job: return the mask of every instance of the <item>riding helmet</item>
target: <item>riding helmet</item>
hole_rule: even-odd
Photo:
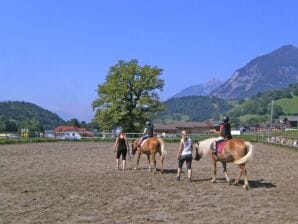
[[[229,121],[229,117],[227,116],[223,116],[222,121],[226,123],[227,122]]]
[[[148,121],[147,120],[146,125],[151,125],[151,123],[152,122]]]

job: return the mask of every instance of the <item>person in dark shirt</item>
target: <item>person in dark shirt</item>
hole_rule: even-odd
[[[224,116],[222,120],[222,123],[220,124],[219,131],[220,136],[216,139],[213,145],[212,150],[212,154],[216,154],[217,152],[217,144],[222,141],[232,139],[230,123],[229,122],[229,117],[225,116]]]
[[[119,170],[120,157],[122,154],[122,164],[123,162],[122,170],[125,170],[126,168],[126,160],[127,152],[130,156],[129,151],[129,146],[127,138],[125,133],[121,130],[116,139],[114,146],[114,153],[116,153],[116,169]]]

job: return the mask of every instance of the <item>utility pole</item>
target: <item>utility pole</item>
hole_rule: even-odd
[[[271,112],[271,129],[273,126],[273,115],[274,103],[274,99],[272,99]]]

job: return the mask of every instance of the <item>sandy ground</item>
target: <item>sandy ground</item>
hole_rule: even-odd
[[[298,151],[267,145],[255,144],[255,159],[247,165],[251,188],[247,191],[240,186],[228,185],[225,181],[220,163],[218,166],[218,173],[219,181],[214,184],[210,182],[212,172],[210,159],[206,158],[198,162],[193,160],[193,182],[187,182],[185,171],[180,182],[176,181],[176,161],[175,156],[178,144],[166,143],[166,149],[168,153],[165,163],[166,171],[163,175],[159,172],[155,175],[147,171],[147,162],[145,157],[141,157],[140,170],[133,170],[137,159],[128,160],[128,170],[124,171],[114,170],[114,155],[112,151],[112,143],[57,142],[59,143],[44,143],[9,145],[0,145],[0,223],[116,223],[298,223],[298,195],[297,191],[298,179]],[[229,163],[228,170],[231,178],[235,178],[238,173],[238,167]]]

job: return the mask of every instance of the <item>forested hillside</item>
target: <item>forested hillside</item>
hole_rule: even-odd
[[[298,90],[298,84],[291,84],[288,88],[260,93],[246,100],[241,100],[236,103],[234,101],[234,108],[226,113],[232,118],[234,123],[244,123],[248,125],[255,125],[258,123],[270,120],[271,118],[271,110],[273,107],[272,119],[277,119],[281,115],[298,115],[298,106],[297,102]]]
[[[56,114],[42,108],[34,104],[25,102],[13,101],[8,101],[6,102],[0,102],[0,131],[16,131],[22,128],[27,128],[33,131],[40,131],[44,129],[52,129],[57,126],[65,122]]]
[[[228,101],[223,100],[215,97],[197,96],[186,96],[188,97],[174,98],[170,99],[164,102],[165,107],[165,111],[160,116],[165,120],[184,120],[182,119],[193,121],[203,121],[212,118],[217,118],[221,114],[227,111],[232,108]]]
[[[194,96],[178,98],[173,98],[166,101],[164,103],[166,110],[161,114],[160,118],[165,121],[181,120],[198,121],[204,121],[210,119],[218,120],[221,115],[225,114],[229,116],[234,126],[243,125],[254,125],[258,123],[270,120],[272,104],[272,100],[274,101],[273,114],[273,118],[277,119],[281,115],[298,115],[298,84],[291,84],[288,88],[260,93],[246,100],[225,100],[214,97],[200,96]]]

